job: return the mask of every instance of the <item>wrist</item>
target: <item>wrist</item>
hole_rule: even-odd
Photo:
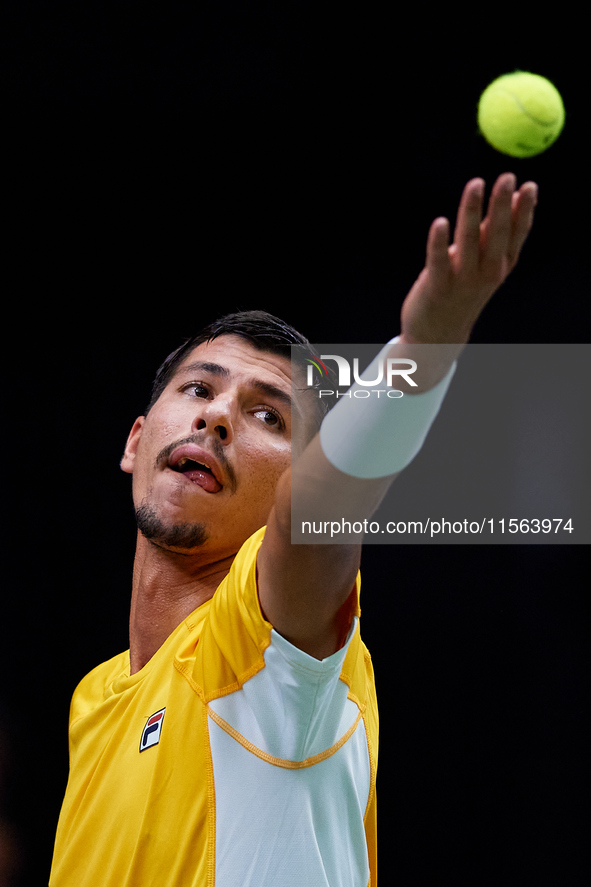
[[[407,394],[418,394],[428,391],[437,385],[449,372],[451,368],[457,361],[466,344],[445,343],[437,344],[418,341],[408,334],[402,333],[389,342],[389,346],[399,346],[388,354],[392,357],[404,357],[415,360],[417,364],[417,369],[413,376],[416,386],[412,388],[403,384],[399,386]]]

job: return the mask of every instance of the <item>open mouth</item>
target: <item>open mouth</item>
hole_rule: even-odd
[[[188,480],[201,487],[208,492],[214,493],[221,490],[222,486],[214,475],[211,469],[206,465],[200,462],[184,456],[174,464],[168,465],[172,470],[183,475]]]

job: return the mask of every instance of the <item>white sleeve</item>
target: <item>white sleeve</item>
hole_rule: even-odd
[[[455,360],[447,373],[432,389],[422,393],[404,395],[401,391],[389,390],[397,397],[366,397],[358,398],[358,394],[368,395],[368,389],[355,383],[351,388],[325,416],[320,429],[320,441],[322,449],[328,460],[342,472],[358,478],[372,478],[385,477],[401,471],[411,462],[420,450],[431,426],[437,415],[456,369]],[[383,348],[363,375],[367,378],[376,378],[378,367],[388,360],[391,345],[396,343],[398,336]]]

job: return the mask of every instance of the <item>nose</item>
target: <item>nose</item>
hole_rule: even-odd
[[[223,397],[217,397],[211,401],[204,401],[201,406],[192,423],[192,432],[205,430],[215,435],[226,444],[232,441],[233,435],[233,428],[230,404]]]

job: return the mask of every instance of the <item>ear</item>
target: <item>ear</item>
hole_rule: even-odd
[[[145,419],[145,416],[139,416],[136,420],[128,437],[124,453],[120,463],[121,469],[127,473],[133,473],[134,462]]]

